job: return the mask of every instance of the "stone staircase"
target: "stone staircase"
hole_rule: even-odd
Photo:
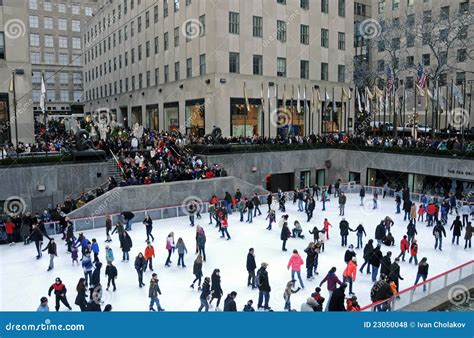
[[[108,164],[108,168],[109,176],[110,176],[114,177],[117,182],[119,182],[123,180],[123,177],[122,172],[117,163],[113,157],[112,157],[107,160]]]

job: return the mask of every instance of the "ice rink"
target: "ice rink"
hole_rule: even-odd
[[[207,238],[206,248],[207,260],[203,267],[204,276],[210,276],[214,268],[221,269],[221,281],[224,294],[221,304],[221,309],[226,295],[232,291],[238,292],[236,303],[240,312],[248,300],[252,299],[256,308],[259,291],[247,287],[246,257],[249,247],[255,248],[257,269],[263,261],[269,263],[268,269],[271,291],[270,306],[276,311],[284,311],[283,292],[287,282],[291,279],[287,264],[293,249],[297,249],[305,261],[304,250],[313,237],[308,232],[315,225],[322,229],[323,219],[327,218],[334,225],[330,230],[330,238],[325,245],[325,252],[320,254],[318,272],[313,281],[306,281],[306,269],[301,267],[305,288],[291,298],[292,307],[299,311],[300,306],[319,284],[331,267],[336,266],[338,276],[342,281],[342,273],[346,265],[343,258],[346,249],[340,246],[339,225],[340,218],[337,199],[332,198],[323,213],[321,203],[317,202],[314,217],[310,223],[306,223],[306,214],[298,212],[296,203],[286,202],[290,230],[295,220],[299,220],[304,230],[305,239],[288,239],[286,252],[281,252],[280,228],[274,223],[272,231],[265,230],[267,205],[261,206],[262,216],[256,217],[252,224],[239,222],[239,214],[235,211],[229,218],[229,232],[232,237],[230,241],[222,239],[214,224],[208,225],[210,215],[204,214],[196,223],[204,226]],[[67,297],[75,312],[80,310],[74,303],[76,295],[75,287],[83,272],[80,266],[72,264],[64,243],[57,235],[58,253],[54,270],[47,272],[49,257],[44,251],[42,259],[36,260],[35,243],[25,246],[21,243],[0,246],[0,285],[1,292],[0,311],[35,311],[42,296],[46,296],[48,289],[56,277],[60,277],[68,289]],[[159,298],[162,306],[167,311],[196,311],[200,304],[198,291],[189,287],[194,278],[192,270],[195,253],[195,228],[189,226],[188,217],[154,221],[155,253],[154,268],[159,277],[162,294]],[[117,292],[104,291],[104,304],[112,303],[114,311],[148,311],[148,287],[152,272],[147,270],[144,277],[145,287],[139,288],[134,263],[137,254],[144,251],[146,236],[144,226],[138,222],[129,233],[133,241],[133,247],[130,253],[130,263],[123,262],[117,233],[113,235],[112,247],[118,272]],[[406,230],[407,222],[403,221],[403,214],[395,214],[396,207],[394,198],[379,199],[379,209],[373,210],[371,196],[366,197],[365,207],[360,207],[358,194],[348,194],[345,216],[353,230],[361,222],[364,226],[368,236],[364,238],[364,244],[374,236],[376,226],[387,214],[396,222],[391,231],[395,238],[395,247],[382,246],[383,255],[389,250],[393,252],[392,261],[399,253],[399,243]],[[425,223],[417,223],[419,249],[418,258],[427,257],[430,265],[429,278],[472,259],[472,250],[464,250],[463,230],[459,246],[452,246],[450,227],[455,215],[450,215],[446,228],[447,238],[443,239],[443,251],[434,251],[433,227],[427,228]],[[177,267],[177,251],[172,257],[172,266],[168,269],[164,265],[167,256],[166,237],[173,230],[176,242],[182,236],[189,252],[185,257],[186,268]],[[370,303],[371,276],[358,273],[353,289],[362,307]],[[400,262],[401,272],[400,290],[413,285],[418,267],[408,264],[409,253],[405,262]],[[100,246],[100,261],[105,262],[105,228],[84,232],[88,239],[96,238]],[[356,244],[356,233],[350,232],[348,244]],[[106,286],[105,263],[101,274],[101,285]],[[359,266],[363,263],[362,250],[356,250]],[[54,294],[50,299],[50,310],[54,310]],[[322,286],[322,296],[327,297],[326,285]],[[277,223],[283,213],[277,212]]]

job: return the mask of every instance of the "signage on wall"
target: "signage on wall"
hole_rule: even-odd
[[[467,171],[456,169],[448,169],[448,173],[451,174],[462,175],[469,176],[473,176],[474,178],[474,171]]]

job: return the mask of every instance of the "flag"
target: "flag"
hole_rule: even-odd
[[[392,68],[388,65],[387,64],[386,70],[387,80],[386,87],[386,91],[388,95],[388,96],[392,96],[394,87],[394,76]]]
[[[373,100],[374,98],[374,94],[372,94],[372,93],[369,88],[370,87],[365,87],[365,93],[366,93],[368,98],[370,99],[368,100]]]
[[[384,96],[384,94],[382,90],[380,90],[380,88],[376,85],[375,84],[374,89],[375,97],[378,97],[379,98]]]
[[[363,111],[361,102],[360,93],[358,88],[356,88],[356,97],[358,105],[358,109],[361,114]]]
[[[344,88],[342,90],[343,98],[347,98],[349,101],[351,98],[351,93],[349,92]]]
[[[265,84],[261,83],[261,99],[262,111],[264,111],[265,107],[264,89],[264,85]]]
[[[315,95],[314,104],[315,107],[314,108],[316,112],[320,109],[321,101],[320,89],[318,88]]]
[[[286,106],[286,84],[284,84],[283,91],[283,95],[282,99],[283,103],[282,105],[285,110],[287,109]]]
[[[45,112],[45,108],[46,94],[46,88],[44,80],[44,75],[42,75],[41,82],[41,88],[40,105],[41,109],[43,113]]]
[[[427,84],[427,77],[423,64],[420,62],[418,67],[416,83],[420,88],[425,88],[425,87]]]
[[[425,88],[418,85],[418,82],[416,85],[416,94],[421,97],[424,97],[425,95]]]
[[[306,90],[306,86],[304,86],[303,97],[303,113],[306,114],[308,105],[307,106]]]
[[[325,105],[324,109],[326,112],[329,106],[329,103],[331,99],[328,93],[327,94],[327,90],[325,87]]]
[[[337,106],[335,98],[334,86],[333,88],[332,94],[333,96],[332,100],[333,102],[332,101],[333,107],[333,112],[336,112],[337,110]]]
[[[373,96],[372,95],[370,92],[370,91],[366,86],[366,98],[365,102],[366,106],[366,109],[369,113],[371,110],[371,100]]]
[[[297,102],[296,109],[298,114],[302,113],[301,112],[300,97],[300,87],[298,84],[297,93]]]
[[[267,90],[267,98],[269,106],[269,113],[271,113],[271,97],[270,88],[268,85]]]

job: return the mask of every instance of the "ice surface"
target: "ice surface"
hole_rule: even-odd
[[[286,252],[281,251],[280,229],[275,223],[272,231],[265,230],[267,224],[265,220],[267,205],[261,207],[263,215],[255,218],[252,224],[240,223],[238,213],[233,213],[229,219],[229,230],[232,240],[228,241],[221,238],[214,225],[208,225],[208,213],[195,223],[204,226],[207,237],[206,249],[207,259],[203,267],[204,276],[210,276],[214,268],[220,268],[224,295],[220,305],[222,309],[225,296],[232,291],[238,292],[236,300],[239,312],[250,298],[257,307],[258,291],[247,288],[246,256],[250,247],[255,248],[257,267],[264,261],[269,263],[268,270],[271,288],[270,306],[277,311],[284,311],[283,290],[291,278],[286,266],[293,249],[297,249],[305,260],[304,250],[313,237],[308,232],[316,223],[321,230],[325,217],[334,225],[330,232],[330,240],[325,243],[325,252],[319,256],[319,275],[312,281],[306,281],[306,270],[302,267],[305,289],[291,296],[292,307],[299,310],[301,305],[312,292],[332,266],[337,267],[337,274],[341,280],[345,264],[343,258],[346,249],[340,246],[339,225],[340,219],[337,200],[333,198],[326,206],[326,212],[321,212],[321,202],[317,203],[313,219],[307,224],[305,214],[297,211],[297,206],[287,201],[287,211],[290,225],[298,219],[304,229],[305,239],[288,239]],[[84,276],[81,267],[71,263],[70,255],[57,235],[58,255],[54,270],[47,272],[49,257],[45,252],[41,260],[35,260],[36,252],[34,243],[24,246],[21,242],[13,246],[0,245],[0,286],[1,292],[0,311],[34,311],[56,277],[60,277],[68,288],[67,297],[75,312],[80,310],[73,304],[76,296],[75,288],[79,278]],[[159,277],[162,294],[159,298],[162,306],[167,311],[196,311],[200,304],[198,291],[189,287],[194,278],[192,268],[195,257],[195,228],[190,227],[187,217],[154,221],[155,253],[154,268]],[[145,272],[144,280],[146,287],[139,289],[137,275],[133,265],[135,256],[144,251],[146,235],[143,224],[134,224],[130,233],[133,243],[129,263],[121,262],[121,252],[117,235],[113,235],[113,241],[110,245],[114,252],[116,266],[118,270],[117,292],[104,291],[103,301],[112,304],[114,311],[148,311],[148,287],[152,271]],[[403,214],[395,215],[395,203],[393,198],[379,199],[379,209],[372,210],[371,197],[366,198],[365,207],[360,207],[358,194],[348,194],[345,216],[354,230],[360,222],[364,225],[368,236],[364,238],[364,244],[374,236],[375,228],[382,218],[388,215],[396,222],[392,230],[396,242],[393,248],[382,247],[382,252],[392,251],[395,257],[399,252],[399,241],[405,233],[407,222],[403,222]],[[451,245],[451,236],[447,225],[448,236],[443,243],[443,252],[435,251],[432,230],[421,223],[417,224],[419,248],[418,259],[426,256],[430,265],[429,278],[472,259],[472,251],[464,249],[464,240],[461,236],[462,245],[456,246]],[[167,269],[164,265],[167,255],[165,247],[166,237],[172,230],[175,234],[175,240],[182,237],[189,251],[185,258],[186,268],[177,267],[177,252],[172,256],[173,266]],[[372,285],[370,276],[358,273],[353,288],[362,306],[370,303],[370,289]],[[418,267],[401,261],[401,275],[406,280],[400,281],[400,290],[413,285]],[[105,263],[105,228],[84,232],[88,239],[96,238],[100,246],[100,260]],[[350,232],[348,244],[356,244],[356,233]],[[103,266],[101,279],[102,285],[106,285],[105,268]],[[362,249],[357,251],[358,263],[362,264]],[[50,299],[50,310],[54,310],[54,295]],[[326,285],[322,286],[322,296],[327,297]],[[448,225],[452,223],[455,215],[450,215]],[[277,211],[277,222],[283,213]]]

